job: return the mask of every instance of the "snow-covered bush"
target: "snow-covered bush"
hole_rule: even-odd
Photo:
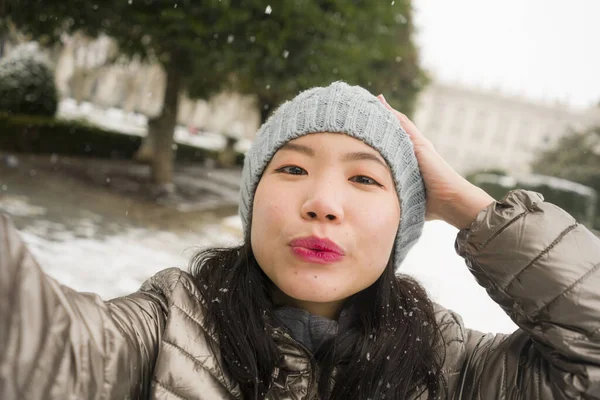
[[[55,82],[53,69],[48,58],[38,51],[36,47],[31,45],[21,45],[16,48],[6,57],[0,60],[0,111],[19,114],[54,116],[58,106],[58,93]]]

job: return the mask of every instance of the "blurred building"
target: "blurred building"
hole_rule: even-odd
[[[537,153],[556,143],[557,139],[573,130],[580,130],[592,125],[600,125],[600,108],[585,110],[574,110],[563,104],[537,102],[523,98],[485,90],[456,85],[433,82],[420,96],[414,118],[416,124],[420,129],[434,144],[439,153],[456,169],[463,174],[478,170],[497,168],[513,173],[529,172],[529,165]]]
[[[600,107],[587,110],[575,110],[564,104],[536,101],[489,90],[433,81],[419,97],[414,120],[425,135],[430,138],[442,156],[462,174],[481,169],[502,169],[512,173],[529,172],[529,165],[537,153],[556,143],[557,139],[573,130],[580,130],[593,125],[600,125]],[[159,115],[162,105],[166,75],[160,65],[121,57],[113,40],[103,36],[94,40],[78,34],[64,37],[62,46],[54,52],[57,85],[62,97],[75,99],[77,103],[88,102],[108,109],[115,108],[128,112],[134,112],[150,117]],[[219,94],[209,99],[191,100],[182,92],[178,119],[178,123],[196,130],[252,139],[260,124],[260,115],[255,97],[228,92]]]
[[[117,108],[127,112],[135,112],[150,117],[157,116],[161,111],[165,87],[165,74],[159,63],[142,62],[138,57],[130,59],[120,56],[113,40],[105,36],[93,40],[82,35],[64,36],[62,48],[56,62],[56,75],[57,85],[63,98],[72,98],[79,103],[86,101],[107,108]],[[260,114],[257,109],[255,97],[233,93],[221,93],[208,99],[190,99],[182,92],[178,119],[178,123],[196,130],[227,134],[231,136],[249,138],[253,136],[260,123]]]

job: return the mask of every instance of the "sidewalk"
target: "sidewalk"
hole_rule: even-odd
[[[121,195],[125,197],[154,203],[181,212],[194,212],[237,208],[241,175],[241,167],[222,169],[199,164],[184,164],[175,166],[174,176],[175,192],[167,195],[158,195],[152,192],[153,188],[150,177],[150,166],[127,160],[117,160],[59,156],[16,154],[12,158],[17,160],[16,168],[28,168],[39,171],[44,171],[60,177],[75,179],[86,185],[96,187],[111,193]]]

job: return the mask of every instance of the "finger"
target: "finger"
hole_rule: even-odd
[[[402,125],[403,123],[403,119],[407,119],[405,115],[396,110],[388,104],[385,98],[382,94],[381,94],[377,97],[385,107],[393,113],[400,122]]]
[[[400,113],[402,117],[400,120],[402,126],[413,139],[417,139],[421,141],[423,141],[427,140],[427,139],[410,119],[405,115]]]
[[[381,94],[377,97],[387,109],[393,112],[398,119],[402,127],[413,140],[422,141],[422,142],[427,140],[423,134],[419,130],[413,122],[404,114],[396,110],[392,107],[387,102],[384,96]]]

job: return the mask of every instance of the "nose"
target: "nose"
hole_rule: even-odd
[[[309,220],[317,220],[325,222],[330,221],[340,222],[344,219],[343,205],[340,197],[341,189],[336,189],[335,185],[330,182],[316,183],[303,204],[301,210],[302,218]]]

